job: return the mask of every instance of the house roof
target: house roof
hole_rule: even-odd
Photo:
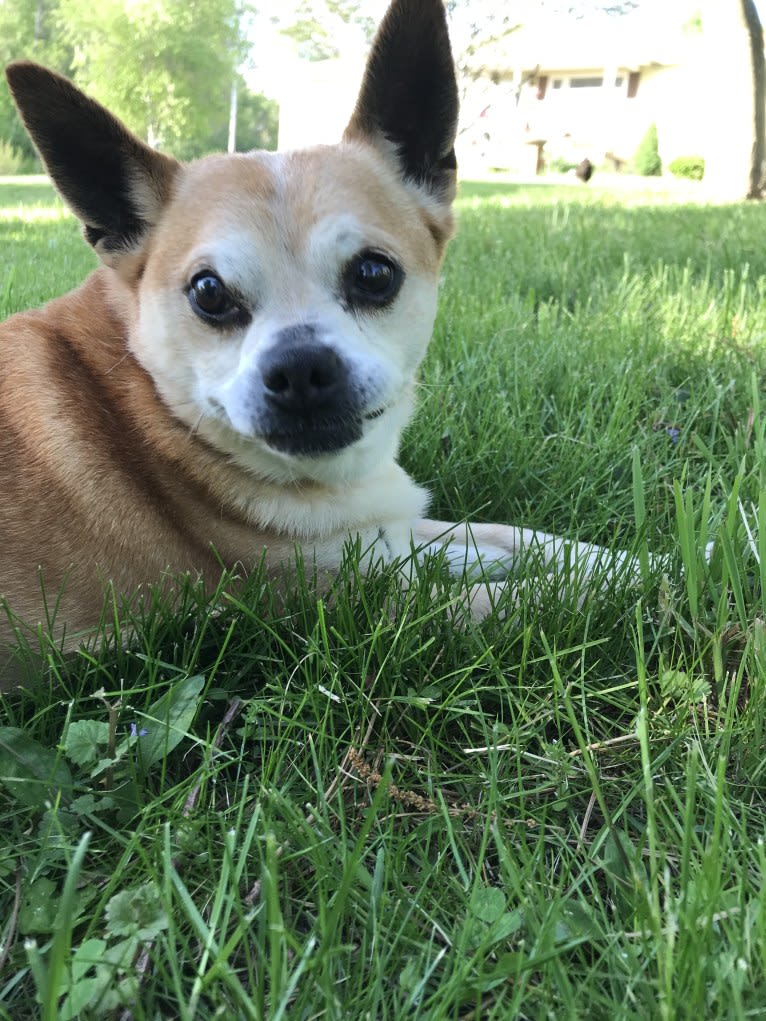
[[[633,70],[653,65],[673,65],[681,62],[689,41],[679,26],[666,22],[664,28],[656,17],[650,18],[639,11],[621,16],[595,14],[582,19],[546,14],[529,21],[504,37],[479,47],[468,62],[478,72],[506,77],[514,70],[529,71],[538,67],[542,70],[590,70],[612,67]]]

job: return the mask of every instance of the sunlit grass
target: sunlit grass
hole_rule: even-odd
[[[423,566],[421,583],[405,594],[391,569],[359,579],[353,550],[330,599],[301,584],[287,607],[276,604],[260,576],[207,596],[188,585],[171,608],[159,598],[131,621],[136,643],[64,660],[43,643],[47,668],[39,690],[3,697],[0,722],[45,772],[27,776],[25,793],[0,784],[4,844],[0,844],[0,1017],[20,1021],[41,1016],[172,1018],[609,1019],[755,1018],[764,1013],[766,962],[766,423],[762,383],[766,366],[766,208],[754,203],[719,207],[641,199],[626,188],[464,184],[458,204],[461,231],[448,256],[434,342],[422,372],[420,410],[406,437],[402,461],[433,493],[436,514],[521,522],[660,557],[639,590],[620,575],[584,599],[576,580],[535,576],[530,563],[517,580],[523,598],[478,628],[455,630],[445,609],[452,599],[438,562]],[[34,214],[0,222],[0,296],[8,313],[73,287],[94,263],[72,218],[54,222],[59,204],[31,188]],[[0,209],[19,204],[17,184],[0,184]]]
[[[15,206],[8,206],[0,207],[0,221],[13,221],[31,224],[38,222],[58,222],[70,216],[62,209],[44,207],[36,208],[26,208],[20,204]],[[10,236],[11,241],[21,241],[24,234],[23,228],[18,230],[16,234]]]

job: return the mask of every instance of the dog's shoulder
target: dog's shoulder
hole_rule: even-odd
[[[111,274],[106,268],[100,267],[92,272],[77,288],[38,307],[16,312],[0,323],[0,357],[11,372],[18,351],[22,350],[32,357],[37,353],[56,352],[59,357],[64,350],[86,350],[90,348],[93,334],[115,338],[115,347],[119,344],[120,303],[116,296]],[[23,367],[25,376],[32,375],[28,361]]]

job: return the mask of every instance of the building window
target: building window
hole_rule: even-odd
[[[633,98],[637,93],[639,73],[630,72],[627,76],[623,73],[618,75],[578,75],[550,78],[544,75],[540,75],[537,80],[538,91],[537,95],[539,100],[545,98],[548,88],[558,96],[556,102],[565,102],[567,94],[574,89],[589,91],[602,89],[617,90],[629,98]]]
[[[590,77],[574,77],[570,79],[570,88],[592,88],[603,87],[604,81],[603,76],[594,76]]]

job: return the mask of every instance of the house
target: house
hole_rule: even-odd
[[[677,156],[704,152],[706,120],[689,114],[699,108],[699,93],[709,71],[700,33],[678,27],[659,32],[656,20],[640,16],[640,11],[632,15],[573,18],[543,16],[474,51],[466,66],[471,83],[466,89],[459,157],[463,166],[496,166],[533,174],[544,167],[562,168],[579,163],[583,158],[621,170],[628,165],[651,123],[657,124],[660,150],[664,165]]]
[[[552,15],[543,9],[503,38],[461,50],[461,37],[453,24],[453,41],[461,79],[461,116],[457,158],[465,174],[501,167],[529,176],[543,169],[562,169],[579,163],[583,158],[618,169],[627,168],[650,124],[657,124],[663,166],[678,156],[705,155],[712,106],[700,100],[710,92],[711,55],[701,32],[684,28],[684,0],[641,5],[635,13],[618,16],[592,14],[580,19]],[[283,52],[273,82],[280,105],[279,148],[337,141],[350,116],[365,60],[358,46],[350,58],[308,62]]]

